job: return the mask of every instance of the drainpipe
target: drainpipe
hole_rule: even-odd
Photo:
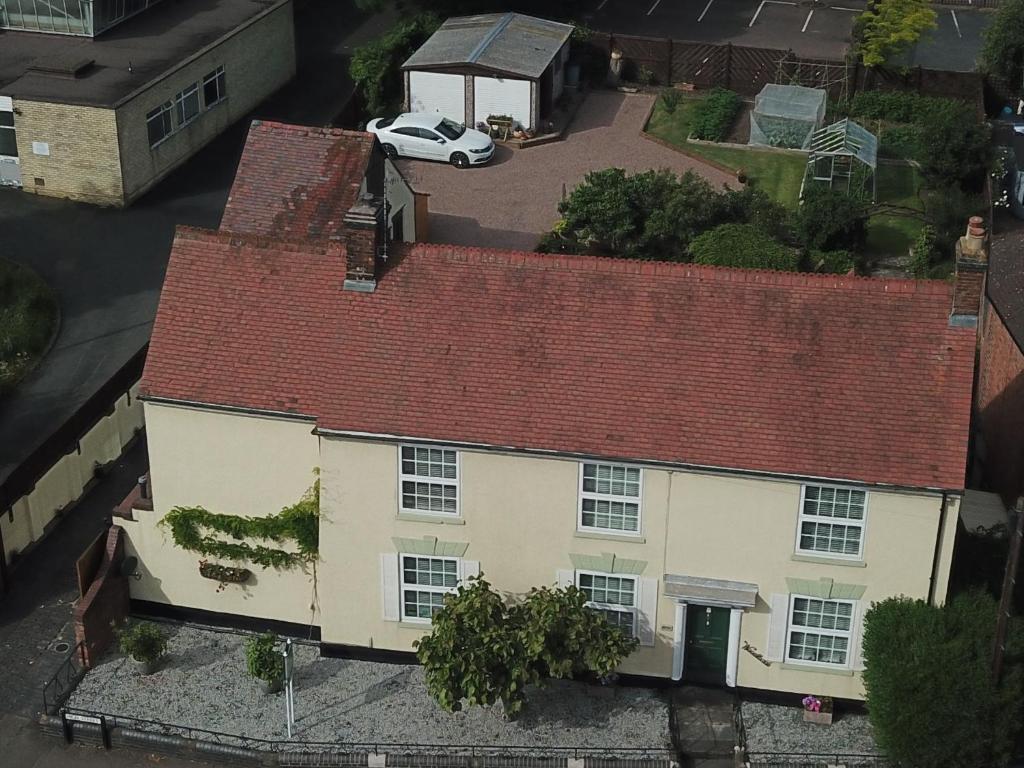
[[[934,601],[936,588],[936,579],[939,562],[942,543],[942,538],[947,516],[948,508],[948,493],[943,490],[939,521],[937,528],[931,573],[929,578],[928,599],[928,605],[934,605]]]

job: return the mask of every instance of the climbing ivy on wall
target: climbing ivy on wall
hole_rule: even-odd
[[[262,567],[287,568],[315,560],[318,552],[319,516],[319,478],[299,501],[268,517],[251,517],[213,513],[201,507],[174,507],[159,523],[169,529],[173,540],[177,546],[201,555],[248,562]],[[296,542],[296,550],[290,551],[261,544],[251,544],[246,540],[268,540],[279,544],[287,540]],[[216,537],[212,533],[224,534],[228,540]]]

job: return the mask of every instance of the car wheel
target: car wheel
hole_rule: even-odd
[[[450,158],[450,163],[457,168],[466,168],[470,165],[468,157],[463,152],[454,152]]]
[[[394,160],[399,157],[399,153],[394,145],[387,143],[382,144],[382,148],[387,158]]]

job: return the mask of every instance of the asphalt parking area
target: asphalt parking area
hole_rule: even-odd
[[[400,159],[397,164],[415,190],[430,193],[430,241],[473,246],[533,250],[544,232],[550,230],[558,218],[558,204],[589,172],[617,166],[631,173],[652,169],[666,168],[681,173],[691,169],[719,187],[731,182],[736,187],[735,177],[639,135],[654,96],[638,94],[630,95],[609,91],[593,91],[587,96],[563,141],[517,150],[499,146],[490,165],[461,170],[439,162]]]
[[[731,43],[755,47],[791,49],[798,55],[817,58],[841,59],[848,49],[854,18],[866,7],[863,0],[708,0],[592,0],[582,15],[583,21],[594,28],[607,32],[700,42]]]

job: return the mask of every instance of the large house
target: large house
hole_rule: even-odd
[[[340,229],[302,240],[291,230],[250,234],[180,229],[176,235],[141,388],[151,464],[149,485],[124,504],[122,524],[139,567],[130,589],[136,610],[228,622],[262,622],[319,638],[324,653],[406,658],[447,594],[476,573],[513,595],[543,584],[575,584],[616,624],[640,639],[623,673],[780,691],[862,698],[860,641],[864,614],[873,601],[902,594],[941,604],[946,594],[966,464],[974,366],[977,272],[965,272],[959,284],[743,270],[426,244],[393,244],[383,259],[383,227],[365,228],[366,218],[382,220],[380,196],[360,195]],[[319,475],[319,555],[313,565],[274,568],[224,561],[252,570],[243,583],[220,584],[200,574],[199,555],[176,545],[162,518],[175,507],[201,507],[213,513],[265,517],[297,502]],[[294,541],[261,543],[293,552]]]
[[[291,0],[176,0],[167,3],[156,0],[0,0],[0,185],[19,187],[31,192],[117,207],[131,203],[294,76],[296,64]]]

